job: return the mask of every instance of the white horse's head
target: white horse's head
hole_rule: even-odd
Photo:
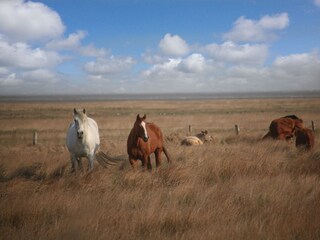
[[[82,139],[85,131],[85,125],[87,121],[87,117],[85,109],[81,110],[83,111],[77,111],[75,108],[74,111],[74,117],[75,127],[77,134],[78,139]]]

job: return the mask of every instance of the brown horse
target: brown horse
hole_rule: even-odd
[[[313,133],[312,130],[311,130],[307,128],[299,128],[295,131],[296,139],[296,147],[298,147],[307,150],[311,150],[314,148],[315,138]]]
[[[269,127],[269,132],[261,139],[265,139],[269,138],[283,140],[291,141],[294,136],[295,132],[296,129],[300,129],[304,127],[303,124],[303,120],[294,115],[291,115],[279,118],[272,121]]]
[[[163,135],[159,127],[153,123],[145,122],[146,118],[145,114],[142,118],[138,113],[136,120],[127,140],[127,152],[129,156],[129,162],[133,167],[137,164],[137,160],[141,160],[143,168],[147,166],[148,169],[152,169],[150,154],[155,153],[156,165],[158,168],[161,164],[162,156],[161,157],[162,151],[165,153],[168,162],[170,162],[169,154],[164,146],[163,139]]]

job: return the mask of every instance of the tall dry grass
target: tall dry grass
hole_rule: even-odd
[[[93,114],[101,128],[102,148],[116,155],[125,153],[125,141],[133,122],[136,113],[145,112],[150,120],[159,124],[165,133],[167,145],[173,160],[172,165],[167,165],[165,160],[161,169],[150,171],[132,170],[127,161],[105,170],[96,163],[93,173],[83,171],[76,175],[70,173],[70,165],[68,153],[64,145],[64,132],[69,123],[73,107],[78,104],[17,104],[13,106],[1,105],[2,112],[5,108],[10,117],[0,117],[1,136],[0,153],[0,239],[7,239],[274,239],[320,239],[320,166],[319,131],[316,132],[316,145],[313,152],[298,151],[294,146],[283,142],[259,141],[274,116],[286,115],[287,111],[279,112],[282,104],[306,120],[320,121],[319,111],[310,108],[320,100],[269,100],[267,106],[256,100],[228,101],[224,106],[223,101],[151,102],[149,106],[138,101],[133,103],[115,102],[88,103],[88,112]],[[195,147],[180,146],[180,141],[187,132],[188,124],[192,124],[195,131],[206,127],[214,138],[215,142]],[[33,147],[28,136],[35,127],[39,129],[39,144]],[[240,137],[235,136],[233,127],[236,122],[241,128]],[[16,125],[25,113],[26,117],[23,125]],[[11,137],[10,131],[16,131],[15,137]]]

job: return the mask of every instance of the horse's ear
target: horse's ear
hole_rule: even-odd
[[[144,114],[144,117],[143,115],[142,120],[145,120],[146,118],[146,114]]]
[[[85,107],[83,110],[84,115],[86,112]]]
[[[140,116],[141,115],[137,114],[136,121],[140,120]]]
[[[77,111],[75,107],[74,110],[74,114],[77,114]]]

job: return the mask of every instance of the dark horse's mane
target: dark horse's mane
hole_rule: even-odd
[[[283,118],[285,118],[296,119],[294,120],[301,119],[299,118],[295,115],[288,115]]]

